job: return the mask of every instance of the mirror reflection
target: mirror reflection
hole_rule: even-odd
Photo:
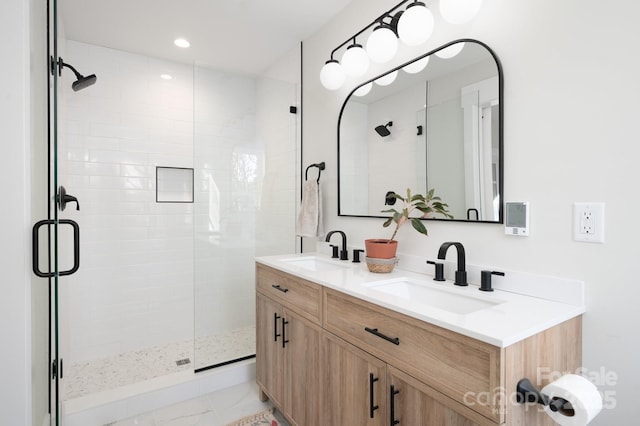
[[[449,43],[436,50],[357,88],[344,103],[338,124],[339,198],[339,215],[381,217],[380,211],[385,209],[385,194],[391,190],[402,194],[410,187],[413,193],[425,193],[432,188],[447,203],[454,220],[468,221],[502,222],[502,146],[501,69],[496,57],[484,43],[466,39]]]

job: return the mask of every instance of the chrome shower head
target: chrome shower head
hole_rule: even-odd
[[[67,67],[74,73],[76,77],[76,81],[72,83],[72,89],[75,91],[79,91],[96,83],[97,77],[94,73],[88,76],[84,76],[77,71],[74,67],[69,64],[65,63],[61,57],[60,57],[58,61],[58,69],[59,75],[61,75],[63,67]]]
[[[391,133],[389,129],[387,128],[393,125],[392,121],[390,121],[385,125],[380,125],[376,127],[375,126],[375,130],[381,137],[385,137],[390,135]]]

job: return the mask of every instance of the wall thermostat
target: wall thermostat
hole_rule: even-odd
[[[505,205],[506,218],[505,223],[505,234],[519,236],[529,236],[529,215],[530,211],[528,202],[506,202]]]

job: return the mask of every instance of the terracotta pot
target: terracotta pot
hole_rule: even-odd
[[[365,241],[366,257],[385,259],[390,259],[396,257],[397,245],[397,241],[393,240],[389,241],[388,239],[367,239]]]

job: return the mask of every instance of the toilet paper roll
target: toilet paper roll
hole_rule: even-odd
[[[545,406],[545,411],[554,421],[562,426],[583,426],[588,424],[602,409],[602,398],[595,385],[580,375],[568,374],[549,384],[542,389],[541,393],[549,397],[550,401],[554,398],[561,398],[566,400],[572,405],[573,413],[569,410],[563,409],[553,412],[549,406]]]

